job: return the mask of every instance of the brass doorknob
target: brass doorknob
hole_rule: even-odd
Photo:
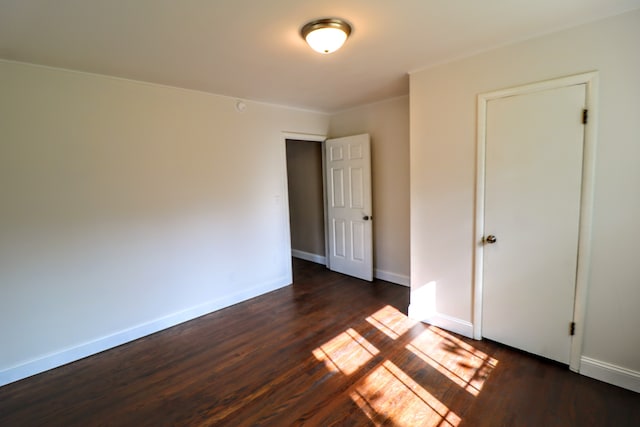
[[[497,240],[495,236],[493,235],[488,235],[485,240],[487,243],[492,244],[496,242]]]

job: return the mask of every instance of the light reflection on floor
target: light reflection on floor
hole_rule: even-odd
[[[354,386],[355,390],[350,393],[351,398],[375,424],[390,420],[397,426],[456,426],[462,421],[459,417],[406,374],[394,364],[387,360]],[[398,411],[396,407],[401,407],[403,411]]]
[[[417,321],[410,319],[393,307],[387,305],[370,316],[364,319],[369,323],[394,340],[407,332],[413,326],[417,323]]]
[[[324,362],[326,367],[332,372],[340,372],[346,375],[350,375],[356,371],[365,364],[380,351],[354,330],[350,328],[317,349],[313,350],[313,355],[320,361]]]
[[[478,395],[485,381],[498,362],[497,360],[476,349],[470,345],[454,336],[438,328],[430,326],[405,347],[442,374],[474,396]]]
[[[375,425],[391,423],[396,426],[456,426],[460,424],[461,418],[392,361],[398,352],[405,352],[403,360],[414,355],[427,365],[474,397],[479,394],[484,383],[498,363],[498,361],[453,335],[432,326],[426,327],[416,335],[410,333],[413,327],[418,324],[391,306],[386,306],[365,319],[367,324],[374,327],[386,337],[402,346],[399,351],[397,345],[382,362],[366,369],[365,365],[376,355],[386,356],[354,329],[350,328],[314,350],[313,353],[317,360],[323,362],[329,371],[347,376],[358,374],[363,376],[348,390],[350,398]]]

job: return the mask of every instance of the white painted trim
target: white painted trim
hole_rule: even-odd
[[[580,362],[580,374],[639,393],[640,393],[640,372],[635,371],[591,358],[583,356]]]
[[[403,286],[410,287],[410,278],[409,276],[391,272],[378,269],[374,269],[374,274],[375,278],[386,281]]]
[[[574,312],[574,322],[576,322],[576,332],[572,339],[571,345],[570,368],[576,372],[579,368],[584,332],[584,325],[586,313],[586,301],[588,289],[588,275],[590,262],[592,213],[595,166],[595,153],[597,133],[597,102],[598,72],[594,71],[506,89],[478,95],[477,104],[478,115],[477,128],[477,146],[475,212],[474,255],[473,338],[482,339],[483,246],[484,224],[486,121],[486,108],[489,100],[581,84],[586,84],[586,106],[589,110],[589,121],[585,128],[584,141],[582,186],[576,284]]]
[[[472,262],[474,274],[473,278],[474,282],[473,289],[473,318],[474,324],[473,339],[482,340],[481,320],[482,316],[483,274],[483,238],[484,234],[485,170],[486,148],[486,112],[487,100],[480,95],[477,100],[478,119],[477,128],[476,167],[475,216],[473,246],[474,244],[474,256]]]
[[[459,334],[469,338],[473,338],[474,327],[470,322],[443,314],[430,312],[417,304],[410,304],[408,310],[408,317],[412,319],[431,324],[445,330]]]
[[[301,259],[320,264],[325,265],[326,263],[326,256],[311,253],[295,249],[291,249],[291,253],[293,257]]]
[[[284,217],[284,236],[287,247],[285,252],[293,254],[293,250],[291,247],[291,236],[290,213],[287,164],[286,145],[286,140],[292,140],[313,141],[322,143],[322,147],[321,151],[323,156],[323,163],[322,167],[323,171],[323,202],[325,213],[325,222],[324,226],[325,240],[325,258],[328,259],[328,247],[326,244],[326,232],[327,228],[326,221],[326,196],[324,186],[324,142],[326,139],[326,135],[315,134],[287,131],[282,131],[282,143],[281,147],[283,159],[282,177],[283,181]],[[293,277],[292,266],[288,262],[288,273],[291,278]]]
[[[405,98],[409,99],[409,94],[405,94],[403,95],[395,96],[381,100],[370,102],[363,104],[331,112],[331,116],[341,114],[355,110],[367,108],[376,106],[380,104],[396,101]],[[332,136],[333,139],[337,136]]]
[[[330,257],[329,232],[328,211],[328,207],[327,178],[327,171],[326,148],[326,139],[321,142],[322,177],[323,201],[324,234],[325,244],[325,266],[330,270]]]
[[[283,254],[290,254],[292,249],[291,244],[291,229],[290,208],[288,182],[288,165],[286,143],[288,138],[283,135],[282,143],[280,146],[280,153],[282,161],[281,187],[283,204],[282,205],[282,222],[283,244]],[[286,262],[287,274],[293,281],[293,271],[291,262]],[[283,134],[287,134],[284,131]]]
[[[547,27],[542,31],[531,34],[477,49],[470,50],[463,53],[445,57],[422,65],[418,68],[412,69],[407,72],[410,76],[421,72],[470,58],[475,57],[488,52],[492,52],[500,49],[507,48],[526,42],[569,30],[581,26],[616,17],[633,11],[638,6],[631,6],[630,8],[615,11],[611,14],[601,15],[595,18],[591,18],[578,22],[568,23],[555,27]]]
[[[291,283],[288,277],[284,276],[240,292],[222,297],[148,322],[59,351],[0,371],[0,386],[8,384],[31,376],[81,359],[157,332],[249,299],[281,288]]]
[[[289,139],[290,140],[312,141],[319,142],[323,142],[327,139],[326,135],[313,134],[296,132],[287,131],[283,131],[282,134],[285,140]]]
[[[325,253],[325,260],[324,265],[329,269],[329,256],[327,214],[326,174],[325,145],[326,135],[304,133],[287,131],[283,131],[282,133],[284,141],[283,147],[285,155],[284,158],[284,173],[286,212],[286,230],[290,245],[290,238],[291,240],[290,227],[289,196],[288,191],[287,163],[286,152],[286,141],[290,140],[313,141],[321,143],[322,167],[323,206],[324,216]],[[309,260],[316,263],[318,261]],[[299,257],[299,258],[306,259],[306,258]]]
[[[591,72],[583,73],[559,78],[555,79],[538,82],[485,93],[478,95],[478,100],[482,100],[487,101],[512,96],[538,92],[553,89],[576,85],[583,84],[591,84],[593,79],[597,77],[598,73],[596,70]]]
[[[583,349],[584,327],[586,320],[586,313],[590,266],[591,262],[592,232],[596,161],[596,153],[598,122],[598,85],[599,81],[597,72],[585,74],[586,86],[586,107],[588,111],[588,122],[585,126],[583,160],[582,189],[581,200],[578,251],[578,258],[576,274],[576,285],[574,309],[575,334],[572,338],[570,367],[574,372],[579,369]]]
[[[378,269],[374,269],[374,278],[403,286],[410,287],[410,280],[409,276],[399,274]],[[316,263],[326,265],[327,261],[326,256],[311,253],[295,249],[291,249],[291,253],[293,257]]]

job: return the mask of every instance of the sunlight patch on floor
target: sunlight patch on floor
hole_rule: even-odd
[[[324,362],[325,366],[332,372],[340,372],[346,375],[352,374],[365,364],[374,356],[379,353],[379,350],[354,330],[350,327],[348,330],[340,334],[320,347],[312,351],[313,355],[320,361]]]
[[[386,306],[365,318],[366,322],[386,336],[377,335],[376,347],[351,327],[347,330],[314,350],[313,354],[331,373],[340,373],[346,376],[355,376],[354,381],[348,392],[351,399],[366,416],[376,425],[413,426],[458,426],[462,419],[447,406],[447,402],[440,400],[428,391],[428,384],[437,384],[437,390],[431,390],[441,398],[443,377],[475,397],[479,395],[486,380],[497,365],[498,361],[465,341],[436,327],[423,324],[409,318],[392,306]],[[407,373],[394,363],[407,363]],[[424,381],[422,385],[412,378],[411,373],[418,375],[415,379]],[[376,355],[378,363],[374,364],[372,360]]]
[[[438,328],[430,326],[408,344],[406,348],[442,374],[474,396],[478,395],[485,381],[496,366],[498,361],[456,337]]]
[[[394,426],[456,426],[460,423],[461,419],[394,364],[387,360],[358,383],[350,394],[352,399],[375,425],[388,424],[390,420]]]
[[[404,334],[413,326],[417,323],[415,320],[410,319],[405,315],[392,306],[387,305],[370,316],[366,318],[367,322],[375,327],[389,337],[395,340],[400,336]]]

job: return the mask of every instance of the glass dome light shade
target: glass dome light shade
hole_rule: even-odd
[[[323,19],[308,23],[302,28],[301,33],[303,37],[307,42],[311,48],[320,53],[325,54],[331,53],[339,49],[345,42],[351,31],[351,27],[344,21],[337,19]]]

